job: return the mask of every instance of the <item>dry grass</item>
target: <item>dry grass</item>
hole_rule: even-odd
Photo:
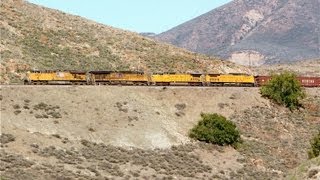
[[[135,177],[133,178],[144,177],[151,178],[151,175],[153,174],[170,180],[172,176],[177,176],[183,178],[197,178],[211,174],[212,168],[204,163],[193,151],[198,147],[194,145],[174,146],[170,149],[162,150],[158,149],[154,150],[145,150],[134,148],[130,150],[123,148],[102,144],[98,144],[83,140],[81,140],[82,146],[80,150],[77,150],[73,148],[67,149],[63,149],[52,146],[42,148],[35,144],[30,145],[32,152],[38,156],[49,158],[52,157],[57,159],[58,164],[66,164],[75,166],[80,171],[89,171],[93,173],[95,177]],[[47,170],[46,174],[55,174],[57,166],[56,165],[40,164],[41,167]],[[22,159],[21,160],[28,168],[31,167],[31,171],[37,171],[36,167],[32,166],[33,162]],[[17,165],[14,161],[8,159],[8,156],[2,156],[2,161],[7,162],[11,165]],[[10,176],[16,173],[5,170],[4,177]],[[131,171],[124,171],[123,166],[131,166]],[[10,157],[19,158],[15,154]],[[24,172],[24,166],[19,169]],[[73,177],[78,177],[74,173]],[[60,139],[62,138],[57,135],[56,135]],[[155,173],[150,174],[150,171]],[[49,167],[52,170],[48,170]]]

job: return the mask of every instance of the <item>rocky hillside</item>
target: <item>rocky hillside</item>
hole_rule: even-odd
[[[295,61],[320,57],[319,46],[320,48],[319,39],[319,11],[320,4],[318,0],[253,0],[235,0],[227,4],[172,29],[157,36],[157,39],[163,41],[197,52],[208,54],[214,54],[237,63],[247,65],[257,65],[279,63]]]
[[[1,55],[0,78],[0,82],[3,83],[15,80],[19,81],[23,74],[19,73],[29,69],[36,69],[41,70],[50,69],[95,70],[136,70],[161,71],[205,71],[221,72],[246,71],[244,69],[231,63],[226,63],[211,57],[200,55],[169,45],[157,42],[151,39],[142,36],[136,33],[129,32],[93,22],[78,16],[69,15],[63,12],[35,5],[22,0],[2,0],[0,8],[0,22],[1,36],[0,51]]]

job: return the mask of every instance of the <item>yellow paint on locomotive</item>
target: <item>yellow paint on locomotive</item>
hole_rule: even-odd
[[[240,83],[247,84],[254,84],[255,82],[254,77],[253,75],[239,74],[207,74],[205,79],[207,83],[237,83],[242,84]]]
[[[27,74],[27,79],[30,81],[86,81],[86,74],[84,73],[80,73],[62,72],[31,72]]]
[[[160,82],[171,83],[169,82],[176,83],[187,83],[189,82],[200,83],[204,81],[202,74],[153,74],[151,77],[151,81],[155,83]]]
[[[149,80],[148,75],[143,73],[136,73],[132,72],[128,73],[124,72],[110,72],[108,73],[103,73],[93,74],[93,77],[95,81],[124,81],[141,82],[148,82]]]

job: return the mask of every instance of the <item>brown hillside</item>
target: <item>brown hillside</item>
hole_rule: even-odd
[[[0,14],[1,42],[0,46],[1,58],[1,67],[0,83],[9,82],[9,80],[19,80],[22,75],[18,73],[29,69],[37,69],[41,70],[48,69],[89,70],[130,70],[163,71],[202,71],[225,72],[242,72],[247,70],[230,63],[225,63],[215,58],[197,54],[165,44],[159,43],[151,39],[143,37],[138,34],[118,29],[93,22],[78,16],[69,15],[63,12],[42,7],[20,0],[1,0]]]

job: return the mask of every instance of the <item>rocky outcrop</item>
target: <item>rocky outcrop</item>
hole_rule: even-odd
[[[252,51],[236,51],[238,52],[233,52],[228,60],[232,62],[234,62],[242,65],[251,66],[259,66],[265,63],[265,56],[259,53],[260,52]]]

